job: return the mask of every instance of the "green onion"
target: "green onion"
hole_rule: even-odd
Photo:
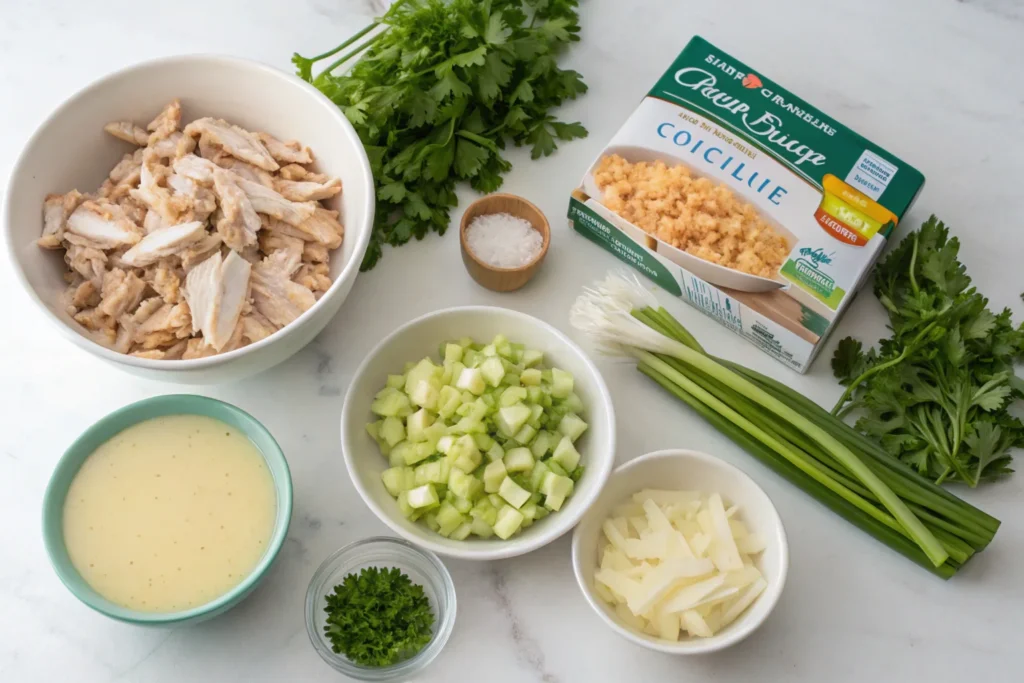
[[[635,277],[614,275],[595,288],[587,288],[572,309],[572,325],[590,334],[603,350],[637,359],[639,368],[751,454],[852,523],[895,550],[946,579],[974,554],[984,548],[993,538],[1000,522],[922,477],[824,409],[785,385],[734,363],[710,356],[680,323],[656,303]]]

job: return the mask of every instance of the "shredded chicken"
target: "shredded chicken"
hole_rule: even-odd
[[[129,122],[111,122],[104,126],[104,131],[111,135],[127,142],[142,146],[148,145],[149,133],[144,129]]]
[[[274,159],[283,164],[309,164],[313,162],[313,155],[308,147],[303,147],[300,142],[293,140],[283,142],[264,132],[260,132],[256,135]]]
[[[300,261],[287,251],[279,250],[266,257],[261,263],[253,267],[252,276],[252,292],[255,309],[274,324],[282,327],[290,323],[311,307],[316,301],[314,294],[309,288],[290,280],[298,268]]]
[[[205,117],[192,122],[185,127],[184,134],[191,137],[201,136],[206,137],[208,143],[218,146],[226,153],[268,171],[275,171],[279,169],[279,165],[257,136],[250,132],[222,120]]]
[[[181,102],[173,100],[144,127],[128,120],[108,123],[104,131],[137,147],[123,155],[94,194],[86,195],[76,191],[47,195],[43,203],[41,236],[36,243],[43,248],[64,250],[66,288],[60,296],[60,304],[89,337],[121,353],[152,360],[194,359],[231,351],[267,338],[309,309],[331,287],[330,255],[341,245],[344,231],[337,214],[320,203],[342,193],[341,181],[313,171],[314,155],[297,140],[284,141],[264,132],[250,132],[225,121],[208,117],[183,125]]]
[[[239,252],[256,243],[257,233],[262,226],[262,222],[248,194],[241,189],[240,183],[250,183],[222,169],[218,169],[214,174],[214,190],[217,194],[222,215],[215,227],[226,245]]]
[[[301,181],[278,180],[275,185],[275,189],[286,199],[297,202],[314,201],[327,199],[341,193],[340,179],[334,178],[326,183],[321,183]]]

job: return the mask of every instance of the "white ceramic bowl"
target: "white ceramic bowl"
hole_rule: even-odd
[[[516,556],[532,551],[556,539],[573,527],[599,494],[611,471],[615,450],[615,418],[611,397],[598,370],[580,348],[555,328],[527,314],[496,307],[477,306],[445,309],[416,319],[402,326],[382,341],[371,351],[355,373],[347,392],[341,416],[341,436],[344,458],[355,487],[372,511],[394,531],[415,544],[446,556],[472,560],[491,560]],[[583,417],[590,426],[577,444],[585,472],[561,510],[548,516],[508,540],[471,538],[461,541],[446,539],[420,523],[411,522],[402,515],[396,502],[383,486],[380,475],[390,465],[364,427],[374,418],[369,408],[375,394],[384,386],[388,374],[400,373],[405,363],[430,356],[437,360],[437,348],[441,342],[467,336],[477,341],[488,341],[498,334],[503,334],[511,340],[545,352],[545,363],[573,373],[576,391],[586,407]]]
[[[775,606],[783,589],[788,569],[788,545],[782,522],[771,500],[751,478],[739,469],[715,457],[694,451],[678,449],[659,451],[644,455],[616,468],[604,490],[578,525],[573,535],[572,558],[575,575],[584,596],[603,621],[624,638],[646,648],[672,654],[695,654],[717,651],[738,642],[750,634],[764,621]],[[765,539],[766,549],[758,556],[756,564],[769,585],[752,605],[730,625],[710,638],[686,638],[674,643],[642,633],[623,623],[611,607],[594,592],[593,585],[602,535],[601,527],[615,506],[643,488],[718,492],[732,504],[739,505],[742,519],[750,530]]]
[[[32,136],[12,169],[3,208],[3,231],[16,275],[34,302],[67,338],[95,355],[127,371],[166,381],[197,384],[231,381],[267,369],[294,354],[324,328],[351,290],[370,237],[374,214],[373,180],[365,151],[352,126],[336,106],[312,86],[295,77],[259,63],[221,56],[191,55],[148,61],[116,72],[79,91],[50,115]],[[341,178],[344,190],[337,204],[345,230],[344,244],[332,254],[331,273],[334,283],[321,299],[298,319],[269,338],[226,354],[196,360],[158,361],[121,355],[89,339],[58,303],[64,289],[62,251],[43,250],[34,244],[42,229],[42,204],[45,194],[66,192],[74,188],[84,192],[94,191],[117,161],[134,147],[103,132],[103,124],[119,119],[146,123],[175,96],[183,102],[183,121],[213,115],[249,129],[265,131],[283,139],[298,139],[311,148],[317,158],[317,170]]]

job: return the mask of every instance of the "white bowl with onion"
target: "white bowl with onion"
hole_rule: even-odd
[[[763,623],[775,606],[782,592],[788,569],[788,545],[782,522],[771,500],[751,478],[739,469],[713,456],[689,450],[677,449],[659,451],[644,455],[615,469],[601,494],[577,526],[573,536],[572,557],[574,572],[583,595],[601,619],[623,638],[647,648],[671,654],[687,655],[717,651],[739,642]],[[741,533],[740,557],[747,558],[759,577],[734,590],[726,582],[709,594],[712,601],[721,596],[719,619],[731,608],[735,613],[729,622],[702,636],[690,635],[682,611],[677,617],[681,623],[676,640],[657,636],[643,627],[650,623],[633,615],[625,604],[618,605],[608,601],[611,592],[595,578],[602,566],[602,555],[608,542],[603,526],[630,505],[643,506],[633,501],[636,493],[652,490],[677,494],[680,500],[707,500],[711,494],[717,494],[724,502],[724,513],[728,520],[737,519],[750,535]],[[686,603],[688,591],[694,605],[707,604],[708,596],[694,595],[691,587],[720,577],[716,567],[711,573],[675,580],[672,586],[658,595],[645,594],[629,604],[648,603],[669,611]],[[718,566],[716,535],[711,533],[710,551],[691,543],[687,546],[703,563],[710,556]],[[646,590],[651,587],[649,566],[626,569]],[[636,565],[664,566],[675,559],[632,561]],[[676,517],[671,517],[672,532],[681,528]],[[746,549],[755,551],[745,554],[743,543],[751,543]],[[636,523],[641,526],[645,523],[641,517]]]

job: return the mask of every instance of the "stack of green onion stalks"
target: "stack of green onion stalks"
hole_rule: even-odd
[[[704,417],[709,423],[768,466],[850,522],[908,558],[944,578],[950,578],[975,553],[988,546],[1001,522],[925,479],[821,407],[785,385],[752,370],[706,353],[692,335],[630,274],[613,274],[578,298],[571,312],[572,325],[590,335],[603,351],[636,358],[640,370]]]

